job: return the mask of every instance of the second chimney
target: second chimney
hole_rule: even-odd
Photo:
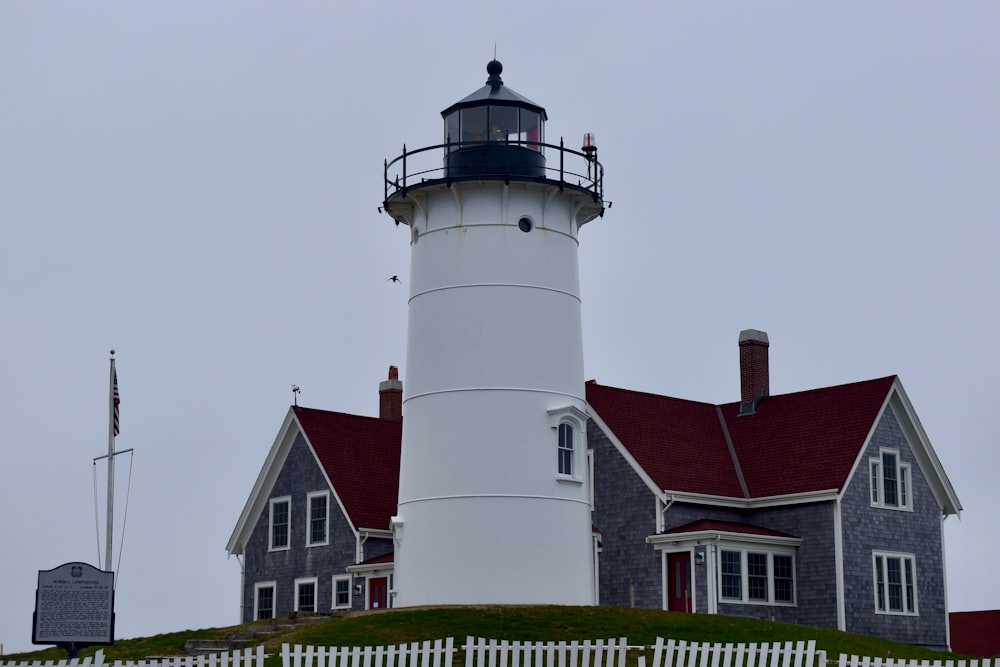
[[[379,389],[379,415],[380,419],[398,422],[402,421],[402,398],[403,392],[402,383],[398,378],[398,368],[393,365],[389,367],[387,380],[380,382]]]
[[[768,358],[769,340],[766,332],[752,329],[740,331],[739,340],[741,395],[740,415],[754,414],[758,404],[762,398],[769,395],[769,362]]]

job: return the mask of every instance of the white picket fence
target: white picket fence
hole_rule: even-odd
[[[778,643],[704,643],[680,641],[658,637],[652,648],[651,667],[826,667],[826,651],[816,651],[815,640]],[[646,667],[645,655],[639,655],[638,667]]]
[[[1000,657],[996,658],[962,660],[913,660],[886,658],[885,659],[844,654],[840,654],[837,667],[1000,667]]]
[[[660,638],[651,646],[630,646],[625,638],[599,640],[546,642],[523,642],[470,637],[461,647],[465,654],[465,667],[625,667],[629,655],[635,656],[636,667],[828,667],[826,652],[815,648],[815,641],[772,643],[699,643]],[[456,648],[452,637],[442,639],[383,646],[351,647],[306,646],[283,644],[280,656],[283,667],[454,667]],[[208,655],[175,657],[105,663],[103,650],[98,650],[93,657],[56,661],[0,661],[0,667],[264,667],[265,648],[261,645],[253,648]],[[840,654],[836,667],[1000,667],[1000,658],[963,660],[909,660]]]
[[[117,660],[112,663],[105,662],[103,649],[96,650],[94,656],[79,659],[55,661],[20,661],[0,662],[0,667],[263,667],[266,655],[262,644],[252,648],[206,655],[156,658],[136,661]]]
[[[454,638],[442,639],[396,645],[357,647],[321,647],[283,644],[281,653],[282,667],[452,667],[454,655]]]

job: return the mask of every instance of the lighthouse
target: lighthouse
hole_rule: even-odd
[[[486,85],[445,109],[443,143],[407,151],[385,165],[384,211],[398,224],[408,225],[411,256],[401,455],[397,511],[391,522],[396,556],[391,594],[396,607],[439,604],[596,604],[596,549],[591,518],[591,484],[587,449],[578,253],[580,227],[604,215],[603,171],[590,133],[578,150],[545,142],[546,110],[503,84],[501,62],[488,63]]]

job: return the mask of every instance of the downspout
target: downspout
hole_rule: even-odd
[[[245,607],[245,561],[238,553],[236,556],[241,568],[240,575],[240,589],[239,620],[239,624],[245,623],[246,621],[244,617]]]
[[[717,615],[719,612],[718,608],[717,589],[717,546],[721,539],[721,535],[717,534],[713,544],[706,545],[706,588],[708,595],[708,605],[707,613],[711,615]]]
[[[844,578],[843,549],[841,495],[838,494],[834,508],[834,535],[835,557],[835,576],[837,619],[837,630],[846,631],[845,591]]]
[[[661,551],[661,608],[665,610],[669,608],[669,599],[668,590],[670,574],[668,570],[668,560],[666,551]],[[662,509],[657,512],[656,517],[656,533],[662,533],[665,528],[665,523],[664,516],[674,503],[675,499],[672,494],[664,497],[668,500]],[[662,503],[662,500],[657,501]]]
[[[945,627],[946,650],[951,652],[950,614],[948,606],[948,596],[947,573],[945,546],[944,523],[948,517],[947,513],[942,512],[941,517],[941,532],[940,530],[941,546],[942,578],[944,599],[945,615],[944,613]]]

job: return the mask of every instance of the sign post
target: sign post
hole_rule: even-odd
[[[114,572],[100,570],[83,562],[69,562],[50,570],[39,570],[35,610],[33,616],[32,643],[57,645],[67,650],[71,659],[77,658],[78,649],[92,645],[114,643]]]

